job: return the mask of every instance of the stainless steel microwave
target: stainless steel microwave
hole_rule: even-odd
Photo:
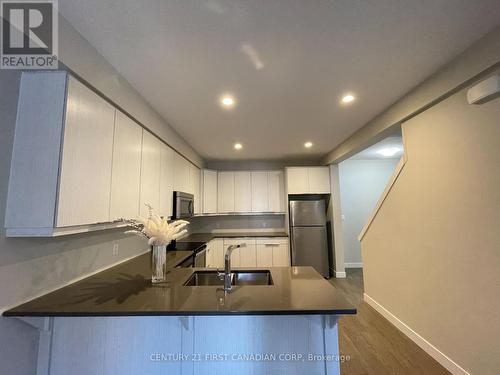
[[[194,195],[187,193],[178,191],[174,191],[173,210],[173,219],[183,219],[192,217],[194,213]]]

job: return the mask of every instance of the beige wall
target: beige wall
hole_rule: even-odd
[[[471,374],[484,375],[497,375],[500,368],[500,123],[500,98],[479,106],[466,104],[466,90],[462,90],[403,124],[403,133],[408,161],[363,240],[362,253],[365,270],[365,293]]]

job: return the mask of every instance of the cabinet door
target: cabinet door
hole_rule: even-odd
[[[287,194],[300,194],[309,193],[308,169],[305,167],[291,167],[286,169],[287,189]]]
[[[175,151],[174,158],[174,190],[177,191],[186,192],[190,193],[190,172],[189,163],[186,159],[176,152]]]
[[[234,172],[218,172],[218,213],[225,213],[234,212],[235,208],[234,189]]]
[[[245,244],[245,247],[240,248],[233,250],[231,257],[231,263],[232,267],[255,267],[256,265],[255,240],[250,238],[232,238],[230,239],[224,239],[224,254],[229,245]]]
[[[208,214],[217,213],[217,172],[209,170],[202,170],[203,192],[203,207],[202,212]]]
[[[88,224],[103,222],[109,222],[110,212],[111,176],[115,109],[107,102],[71,76],[68,80],[68,86],[65,123],[59,185],[57,220],[57,227]]]
[[[160,178],[160,186],[159,209],[159,215],[167,217],[172,217],[173,213],[173,195],[174,173],[174,152],[171,148],[166,145],[162,143],[161,148]]]
[[[240,267],[256,267],[257,265],[256,254],[256,249],[255,240],[246,238],[247,239],[242,239],[242,243],[244,243],[247,245],[245,247],[238,249],[240,252]]]
[[[252,172],[251,175],[252,194],[251,192],[252,200],[252,212],[265,212],[269,211],[269,201],[268,178],[268,172],[262,171],[264,172]]]
[[[194,165],[190,163],[189,162],[190,178],[190,188],[189,192],[193,194],[194,196],[194,213],[199,215],[200,211],[200,169],[198,168]]]
[[[330,193],[330,180],[329,167],[309,167],[308,169],[309,189],[309,193]]]
[[[146,204],[150,205],[157,215],[159,213],[160,199],[160,180],[161,158],[161,151],[162,145],[161,141],[148,131],[143,130],[142,154],[141,173],[140,206],[140,216],[147,217],[149,213],[148,208]]]
[[[211,256],[211,262],[212,266],[210,267],[222,269],[224,268],[224,246],[223,239],[215,239],[210,241],[212,255]]]
[[[251,187],[251,176],[250,172],[239,171],[234,173],[234,212],[252,212],[252,203],[251,196],[252,198]]]
[[[206,267],[209,268],[213,267],[213,262],[214,264],[213,257],[213,253],[212,244],[210,241],[206,246]]]
[[[286,266],[287,267],[291,265],[290,261],[288,245],[288,241],[284,240],[280,241],[276,243],[270,242],[272,248],[273,256],[273,266],[278,267],[282,266]]]
[[[273,247],[267,245],[258,240],[256,244],[256,266],[259,267],[272,267],[273,265]]]
[[[283,171],[272,171],[268,173],[268,179],[269,201],[269,211],[274,212],[284,212],[285,210],[284,182]]]
[[[241,241],[236,238],[224,238],[224,244],[222,252],[222,262],[224,265],[224,256],[226,253],[227,249],[230,245],[234,245],[240,243]],[[231,254],[231,267],[240,267],[241,262],[240,261],[240,249],[235,249]]]
[[[136,218],[139,214],[140,186],[141,162],[142,134],[142,128],[126,115],[117,110],[115,120],[115,126],[113,148],[110,217],[111,221],[121,218]]]

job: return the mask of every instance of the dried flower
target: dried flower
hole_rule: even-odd
[[[148,218],[144,218],[140,217],[136,219],[120,219],[133,229],[124,232],[128,234],[134,234],[140,237],[147,239],[149,245],[164,246],[168,245],[173,240],[175,240],[187,233],[186,226],[190,223],[184,220],[178,220],[168,223],[167,219],[154,214],[153,209],[149,204],[145,204],[148,208],[149,212]]]

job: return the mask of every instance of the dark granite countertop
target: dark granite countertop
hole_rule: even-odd
[[[4,316],[95,316],[172,315],[176,316],[187,315],[286,315],[325,314],[330,315],[355,314],[356,310],[335,288],[311,267],[269,267],[274,282],[273,286],[235,286],[229,295],[216,286],[207,286],[191,287],[183,285],[194,271],[207,269],[185,268],[175,268],[170,270],[165,284],[152,285],[150,281],[150,254],[144,254],[131,260],[4,312]],[[182,262],[181,258],[189,255],[178,251],[169,253],[169,265]]]
[[[284,232],[234,232],[212,233],[194,233],[187,236],[177,242],[208,242],[215,238],[229,238],[252,237],[288,237],[288,234]]]

